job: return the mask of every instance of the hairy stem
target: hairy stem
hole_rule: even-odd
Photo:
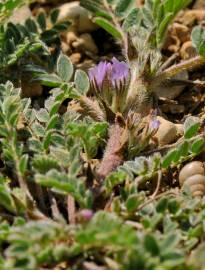
[[[70,224],[75,224],[76,219],[76,215],[75,202],[74,198],[70,195],[68,195],[67,198],[67,204],[68,216],[68,220]]]
[[[12,137],[10,140],[11,146],[13,157],[14,162],[15,166],[16,173],[19,185],[19,186],[24,194],[25,198],[26,198],[30,201],[33,202],[33,198],[30,192],[25,179],[24,178],[24,177],[20,171],[20,158],[17,153],[16,144],[16,137]]]
[[[109,130],[109,137],[106,149],[101,164],[97,173],[100,180],[103,180],[108,174],[114,170],[120,165],[123,163],[124,159],[121,142],[122,132],[123,134],[123,128],[118,124],[120,123],[116,123],[112,125],[111,126]]]
[[[162,80],[170,78],[185,70],[187,71],[191,71],[194,69],[204,65],[205,63],[205,57],[203,56],[197,56],[195,57],[190,59],[182,62],[176,65],[171,66],[170,68],[166,69],[158,74],[155,80]]]

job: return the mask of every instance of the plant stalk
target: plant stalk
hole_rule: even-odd
[[[205,63],[205,57],[203,56],[197,56],[192,58],[175,65],[172,66],[159,73],[155,79],[156,81],[160,79],[161,81],[164,80],[168,79],[172,77],[185,70],[186,71],[191,71],[196,68],[199,67],[203,66]]]
[[[109,129],[109,137],[106,149],[102,160],[99,168],[97,174],[100,180],[104,180],[106,176],[114,170],[120,165],[122,164],[124,160],[124,156],[121,142],[122,134],[124,130],[120,125],[119,123],[114,123],[116,124],[111,125]]]

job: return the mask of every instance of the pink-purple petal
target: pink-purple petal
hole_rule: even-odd
[[[124,62],[123,61],[119,61],[115,58],[113,58],[111,62],[112,63],[110,63],[106,61],[102,61],[95,67],[90,69],[89,72],[89,77],[91,81],[95,80],[98,86],[101,87],[105,78],[107,77],[111,82],[114,87],[118,82],[128,78],[129,74],[129,69],[128,65]]]
[[[123,61],[119,61],[115,58],[113,58],[112,61],[112,73],[111,77],[112,83],[116,84],[114,83],[119,80],[123,80],[127,78],[129,75],[129,69],[128,65],[124,62]]]
[[[103,80],[105,79],[106,75],[110,73],[112,69],[112,67],[111,63],[109,63],[105,61],[102,61],[104,62],[100,62],[96,67],[90,69],[89,72],[89,77],[91,81],[96,80],[98,86],[102,86]]]
[[[151,131],[155,130],[159,130],[158,129],[161,123],[159,120],[155,119],[151,121],[149,127]]]

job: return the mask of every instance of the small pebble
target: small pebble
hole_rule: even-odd
[[[75,52],[77,53],[74,53],[70,55],[70,59],[73,64],[78,64],[80,61],[82,56],[81,53]]]
[[[156,118],[160,121],[160,125],[158,130],[155,136],[158,140],[159,145],[161,145],[161,146],[169,144],[175,141],[177,137],[178,133],[178,132],[177,128],[175,124],[159,116]]]
[[[74,23],[77,27],[79,33],[91,32],[92,31],[98,28],[91,20],[89,16],[90,16],[90,14],[87,10],[80,6],[80,5],[79,1],[74,1],[76,2],[67,3],[60,6],[59,9],[60,11],[58,21],[60,22],[68,20]]]
[[[25,5],[21,7],[16,10],[15,11],[11,17],[10,16],[9,21],[13,23],[13,24],[22,23],[27,19],[32,17],[32,15],[31,11],[28,6],[29,5]]]
[[[69,52],[71,52],[71,48],[70,47],[66,42],[62,41],[61,44],[61,48],[63,53],[65,54]]]
[[[196,50],[193,46],[192,42],[190,41],[186,41],[188,42],[185,42],[182,46],[180,50],[180,54],[181,58],[185,60],[193,57],[196,56]]]
[[[66,35],[66,41],[68,45],[72,45],[72,43],[78,39],[78,36],[75,30],[76,29],[69,28],[69,30]]]
[[[98,49],[91,35],[87,33],[83,34],[77,39],[77,41],[72,42],[72,46],[77,49],[84,51],[88,51],[94,54],[98,54]]]

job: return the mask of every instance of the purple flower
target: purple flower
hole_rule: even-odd
[[[83,217],[83,220],[88,221],[92,219],[93,215],[94,214],[92,210],[88,209],[84,209],[80,211],[80,215],[82,219]]]
[[[96,82],[98,87],[102,87],[103,85],[103,83],[106,78],[111,82],[113,87],[117,85],[118,85],[119,81],[122,81],[128,78],[129,74],[129,69],[128,65],[124,62],[119,61],[115,58],[113,58],[110,63],[106,61],[101,62],[95,67],[89,70],[89,77],[91,81],[92,82]]]
[[[129,76],[129,69],[128,65],[125,62],[121,61],[123,62],[118,61],[115,57],[112,60],[112,72],[111,76],[112,84],[115,85],[115,83],[119,81],[120,79],[121,81],[125,79]]]
[[[152,133],[152,131],[157,131],[161,123],[159,120],[155,119],[151,120],[151,121],[149,125],[149,127]]]
[[[101,87],[104,80],[106,76],[110,76],[111,70],[112,72],[112,64],[105,61],[104,62],[100,62],[97,66],[89,70],[89,76],[91,81],[95,80],[98,86]]]

